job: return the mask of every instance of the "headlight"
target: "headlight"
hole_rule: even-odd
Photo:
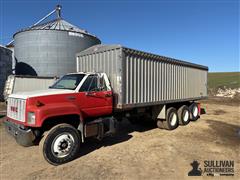
[[[35,124],[35,113],[33,112],[28,112],[28,119],[27,120],[28,124]]]

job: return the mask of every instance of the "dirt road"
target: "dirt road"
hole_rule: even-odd
[[[176,130],[172,131],[161,130],[150,124],[144,128],[138,125],[130,125],[126,122],[121,125],[121,133],[114,138],[107,138],[101,142],[91,140],[82,146],[82,150],[79,154],[79,158],[69,163],[56,167],[49,165],[39,154],[38,146],[26,148],[17,145],[14,139],[7,134],[4,130],[3,125],[0,125],[0,146],[1,150],[0,163],[0,179],[75,179],[171,179],[175,178],[182,179],[188,178],[187,175],[191,168],[190,163],[194,160],[200,161],[200,167],[204,169],[203,160],[234,160],[235,170],[235,174],[234,179],[238,179],[240,174],[240,108],[236,106],[231,106],[211,103],[211,104],[206,103],[202,105],[207,109],[207,115],[202,115],[201,119],[186,126],[179,126]]]

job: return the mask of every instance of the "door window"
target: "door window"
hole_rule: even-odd
[[[85,81],[84,82],[80,89],[81,92],[96,91],[98,91],[99,87],[98,89],[98,85],[97,81],[98,79],[96,75],[89,75]]]

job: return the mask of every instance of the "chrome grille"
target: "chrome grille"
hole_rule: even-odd
[[[25,122],[25,116],[26,104],[26,100],[24,99],[12,98],[8,98],[7,111],[7,115],[9,118],[23,122]]]

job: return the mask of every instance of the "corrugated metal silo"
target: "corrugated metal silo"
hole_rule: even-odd
[[[50,21],[46,23],[36,25],[26,29],[24,29],[14,34],[14,49],[16,64],[16,75],[25,75],[48,76],[60,76],[67,73],[76,71],[76,63],[75,54],[91,46],[102,43],[96,36],[95,36],[71,24],[64,20],[60,17],[59,13],[57,19]]]
[[[10,75],[12,72],[12,51],[6,48],[7,47],[0,46],[0,101],[4,100],[3,99],[3,93],[5,82],[9,74]]]

